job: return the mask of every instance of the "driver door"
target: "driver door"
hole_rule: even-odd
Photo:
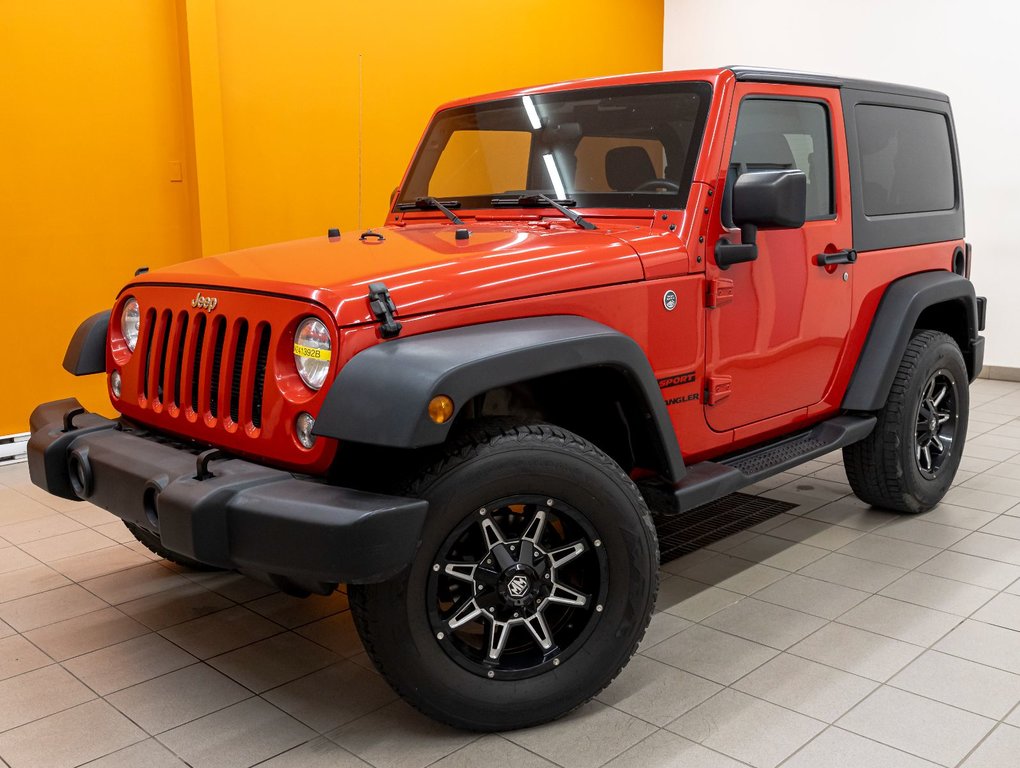
[[[824,400],[844,347],[849,326],[853,280],[853,264],[818,266],[817,255],[853,248],[845,142],[834,139],[845,135],[838,89],[742,83],[737,86],[728,128],[727,190],[741,173],[757,170],[800,169],[808,176],[807,220],[800,229],[760,229],[757,234],[758,259],[722,270],[710,257],[705,277],[724,287],[724,299],[706,312],[707,374],[706,420],[714,431],[729,431],[784,414],[792,415]],[[730,242],[740,242],[740,232],[727,217],[728,194],[723,195],[723,236]]]

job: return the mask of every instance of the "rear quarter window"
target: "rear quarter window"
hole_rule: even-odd
[[[952,210],[956,205],[956,183],[948,119],[943,113],[910,108],[868,104],[857,104],[854,109],[859,149],[864,211],[867,217]]]

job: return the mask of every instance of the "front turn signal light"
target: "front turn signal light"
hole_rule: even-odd
[[[433,398],[428,405],[428,413],[431,420],[438,424],[442,424],[446,422],[453,416],[454,410],[454,405],[452,400],[448,397],[444,395],[440,395]]]

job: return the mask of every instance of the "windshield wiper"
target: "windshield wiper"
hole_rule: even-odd
[[[571,205],[576,205],[576,201],[569,199],[556,200],[542,193],[529,193],[514,197],[502,198],[494,198],[490,201],[492,205],[515,205],[525,207],[546,205],[554,208],[580,227],[586,230],[595,230],[596,226],[582,217],[579,213],[572,211],[564,206]]]
[[[460,201],[449,200],[444,203],[431,196],[426,197],[419,197],[413,202],[409,202],[399,203],[396,207],[400,210],[429,210],[436,209],[440,211],[455,224],[460,225],[464,223],[450,208],[460,206]]]

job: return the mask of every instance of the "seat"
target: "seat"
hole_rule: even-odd
[[[632,191],[644,183],[657,178],[657,174],[651,159],[645,149],[639,146],[623,146],[611,149],[606,154],[605,162],[606,180],[611,189],[615,191]]]
[[[773,170],[790,169],[795,166],[794,156],[787,140],[782,134],[775,132],[761,132],[741,135],[736,137],[731,155],[731,164],[745,166],[749,170]]]

